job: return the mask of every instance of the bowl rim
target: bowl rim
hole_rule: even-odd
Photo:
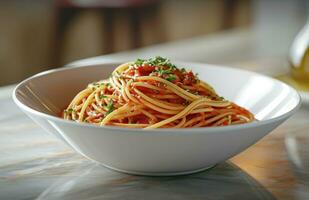
[[[75,65],[53,69],[47,70],[36,74],[27,78],[16,85],[12,93],[12,97],[15,104],[23,110],[37,116],[45,119],[70,125],[77,126],[84,128],[88,127],[89,128],[106,129],[115,131],[135,133],[143,133],[160,132],[165,133],[169,132],[186,133],[197,133],[204,132],[202,133],[219,132],[227,132],[235,130],[241,130],[263,126],[277,122],[281,120],[284,120],[291,116],[300,108],[301,104],[301,98],[299,93],[292,87],[281,81],[265,75],[256,72],[243,69],[205,63],[198,62],[172,61],[176,64],[187,65],[187,66],[194,65],[207,65],[207,66],[219,68],[227,70],[231,70],[258,76],[277,82],[286,86],[291,90],[295,92],[298,101],[296,105],[291,109],[285,113],[276,117],[264,120],[261,120],[243,124],[239,124],[226,126],[214,127],[208,127],[186,128],[165,128],[151,129],[129,128],[114,126],[100,126],[92,124],[82,122],[82,123],[64,119],[39,111],[28,106],[23,103],[18,99],[17,94],[18,89],[29,81],[35,78],[58,72],[70,70],[78,68],[90,67],[94,67],[100,65],[118,65],[124,62],[120,62],[107,60],[100,63],[91,64]]]

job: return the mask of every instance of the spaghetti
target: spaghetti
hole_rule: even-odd
[[[167,59],[160,57],[157,57],[145,60],[139,58],[134,62],[122,64],[115,69],[109,79],[96,82],[89,84],[87,88],[78,93],[69,105],[64,111],[62,116],[65,119],[96,124],[100,126],[107,125],[135,128],[153,129],[154,128],[181,128],[198,127],[221,126],[246,123],[253,121],[255,117],[249,111],[219,96],[210,85],[198,79],[194,72],[178,68]]]

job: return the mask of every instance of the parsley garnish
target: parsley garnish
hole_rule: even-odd
[[[102,99],[106,98],[106,96],[104,95],[100,95],[99,98]]]
[[[176,76],[174,75],[172,75],[168,77],[165,79],[171,82],[175,80],[176,78]]]
[[[67,114],[72,114],[70,113],[75,112],[73,108],[68,108],[70,109],[66,109],[64,112]]]
[[[114,108],[113,101],[110,101],[108,105],[106,107],[107,110],[106,115],[111,114],[109,113],[113,112]]]
[[[134,63],[135,65],[140,66],[144,64],[147,64],[153,66],[167,66],[171,68],[176,68],[176,66],[171,63],[169,59],[161,57],[162,56],[156,56],[158,57],[147,59],[137,59]]]
[[[157,72],[161,75],[167,74],[171,74],[173,72],[170,70],[165,70],[161,68],[157,70],[154,70],[154,72]]]
[[[146,61],[142,59],[138,59],[133,63],[139,66],[143,64],[143,63]]]

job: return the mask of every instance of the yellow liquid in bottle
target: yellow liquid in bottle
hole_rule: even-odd
[[[284,75],[277,77],[281,80],[289,84],[299,90],[302,90],[308,92],[309,90],[309,23],[308,23],[299,34],[296,38],[292,46],[292,50],[290,54],[290,65],[291,69],[289,74]]]
[[[291,63],[291,74],[293,78],[304,84],[309,84],[309,49],[308,47],[304,54],[299,66],[296,66]]]

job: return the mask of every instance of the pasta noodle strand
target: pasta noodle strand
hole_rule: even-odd
[[[110,125],[131,128],[141,128],[145,129],[164,128],[183,128],[198,127],[221,126],[246,123],[250,122],[254,120],[254,115],[247,110],[219,96],[215,91],[212,86],[198,79],[193,72],[178,68],[167,59],[159,57],[148,59],[137,59],[135,62],[125,63],[117,67],[113,72],[109,79],[103,80],[89,84],[87,88],[83,90],[76,95],[62,114],[63,119],[92,123],[101,126]]]

